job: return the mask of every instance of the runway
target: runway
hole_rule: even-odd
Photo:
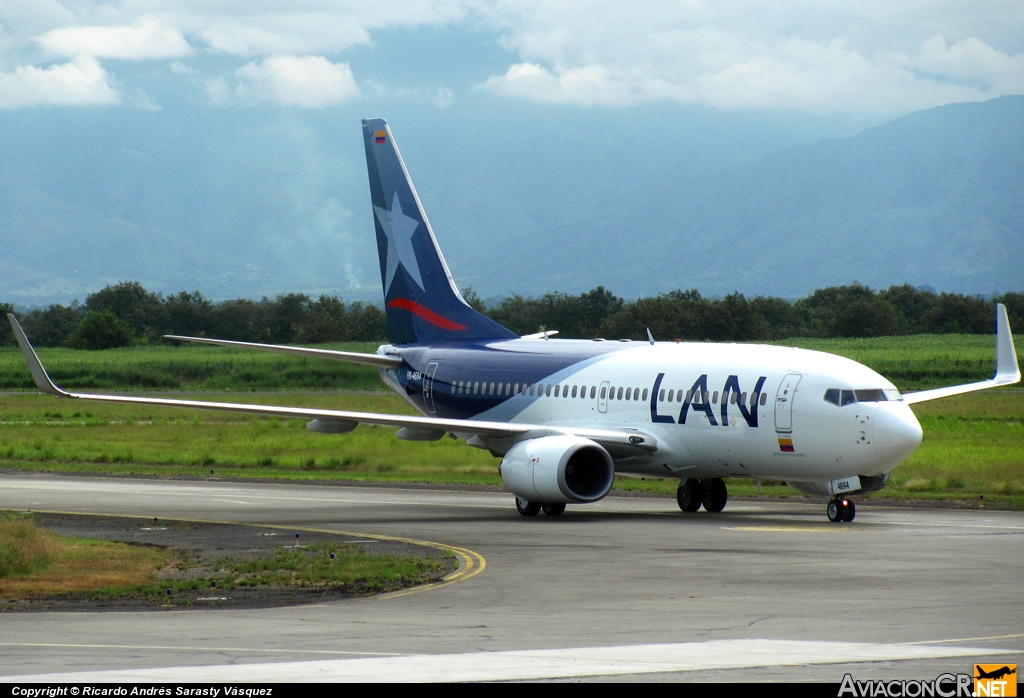
[[[974,661],[1017,663],[1024,654],[1024,513],[860,506],[853,524],[828,524],[823,504],[731,502],[722,514],[681,515],[672,499],[609,497],[594,506],[570,507],[562,518],[520,518],[509,494],[289,484],[251,484],[0,474],[0,507],[272,524],[418,539],[464,549],[477,568],[446,585],[410,594],[270,610],[0,614],[0,653],[5,681],[27,676],[88,680],[281,680],[298,679],[483,680],[615,678],[653,680],[839,680],[849,671],[856,678],[934,678],[942,672],[969,672]]]

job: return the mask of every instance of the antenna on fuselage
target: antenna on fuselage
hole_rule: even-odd
[[[653,345],[655,344],[655,341],[649,328],[646,329],[648,339],[650,344]]]

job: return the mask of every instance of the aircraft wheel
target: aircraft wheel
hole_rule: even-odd
[[[849,513],[849,505],[838,499],[834,499],[829,502],[827,509],[827,515],[829,520],[834,523],[843,522]]]
[[[693,479],[687,479],[680,484],[677,490],[677,503],[682,511],[690,513],[695,512],[699,510],[703,502],[705,494],[705,489],[703,485],[699,480]]]
[[[566,508],[566,503],[549,503],[542,505],[542,509],[547,516],[559,516],[563,514]]]
[[[516,503],[516,507],[519,513],[524,516],[536,516],[541,509],[541,504],[536,502],[531,502],[523,498],[517,496],[515,499]]]
[[[722,479],[718,478],[710,479],[704,481],[705,491],[703,502],[705,510],[712,513],[716,513],[722,511],[726,506],[728,494],[726,485]]]
[[[845,500],[847,508],[847,513],[843,520],[845,522],[851,522],[854,520],[856,513],[856,508],[854,502],[851,500]]]

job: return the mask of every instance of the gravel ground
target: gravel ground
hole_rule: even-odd
[[[200,568],[179,574],[176,578],[204,576],[209,566],[223,557],[238,560],[272,556],[282,548],[319,543],[349,543],[368,553],[418,557],[438,561],[442,566],[431,575],[431,582],[455,570],[457,562],[436,549],[398,542],[356,538],[302,531],[297,542],[294,531],[243,525],[198,523],[168,520],[84,515],[35,514],[34,519],[38,526],[59,535],[143,545],[170,547],[185,550],[200,558]],[[0,611],[94,611],[192,609],[263,608],[315,603],[367,596],[360,588],[332,589],[262,586],[227,590],[208,589],[175,592],[170,599],[155,601],[142,597],[97,600],[85,594],[76,594],[14,602],[0,599]],[[399,582],[391,591],[408,586]]]

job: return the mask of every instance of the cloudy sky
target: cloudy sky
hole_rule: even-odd
[[[0,259],[0,297],[22,303],[65,302],[122,279],[137,279],[164,293],[199,287],[214,299],[288,291],[327,292],[371,300],[380,296],[358,118],[383,116],[392,124],[454,273],[487,295],[586,290],[546,275],[499,282],[485,270],[490,239],[528,230],[537,238],[584,223],[590,210],[619,194],[639,218],[662,205],[628,193],[645,178],[682,185],[684,180],[821,138],[850,136],[872,125],[929,107],[1024,93],[1024,4],[1018,0],[907,0],[796,0],[776,6],[751,0],[682,1],[396,0],[377,2],[314,0],[227,2],[223,0],[0,0],[0,230],[7,254]],[[654,293],[661,288],[641,279],[630,292]]]
[[[147,109],[165,107],[144,75],[165,68],[160,81],[179,82],[215,105],[256,105],[266,103],[314,109],[372,97],[384,91],[403,91],[444,105],[469,89],[536,102],[582,105],[626,106],[665,101],[725,108],[801,109],[820,113],[851,112],[892,115],[952,102],[980,100],[1024,91],[1024,5],[1017,0],[939,0],[896,3],[867,0],[796,0],[781,5],[745,0],[664,2],[500,0],[392,0],[382,3],[312,0],[235,2],[179,0],[126,0],[121,2],[6,0],[0,4],[0,109],[121,104]],[[384,67],[358,58],[384,43],[390,51]]]

